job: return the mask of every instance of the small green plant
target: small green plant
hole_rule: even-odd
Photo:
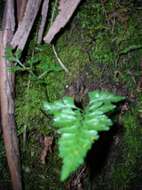
[[[114,95],[108,92],[95,91],[89,93],[89,103],[87,107],[82,110],[75,106],[73,99],[70,97],[64,97],[63,100],[56,101],[53,103],[44,102],[44,109],[50,113],[54,115],[54,125],[58,128],[58,132],[62,135],[61,136],[58,143],[59,145],[59,155],[63,160],[63,165],[61,175],[61,181],[63,181],[74,171],[84,162],[84,159],[88,151],[91,147],[92,143],[98,140],[99,136],[98,132],[103,131],[108,131],[113,122],[104,114],[111,111],[117,106],[112,104],[120,101],[124,99],[124,97]]]
[[[52,59],[48,56],[42,55],[42,51],[44,50],[44,46],[43,49],[37,48],[38,51],[33,54],[25,63],[22,63],[20,59],[21,57],[21,51],[19,50],[17,50],[14,54],[12,48],[6,48],[6,58],[9,62],[13,63],[12,67],[11,67],[8,69],[12,72],[16,72],[18,71],[22,72],[28,72],[33,80],[38,80],[38,81],[42,79],[46,76],[51,72],[57,72],[61,71],[61,70],[60,66],[54,63]]]
[[[21,56],[21,51],[17,49],[14,53],[11,47],[5,49],[6,53],[6,58],[11,64],[6,68],[10,72],[16,72],[17,76],[21,76],[20,77],[16,82],[18,84],[16,87],[22,84],[23,85],[23,89],[18,89],[17,87],[16,92],[19,96],[16,96],[16,115],[17,131],[18,135],[23,135],[23,137],[26,136],[26,133],[33,130],[34,129],[38,130],[43,133],[43,128],[44,128],[44,132],[47,128],[43,127],[37,127],[40,122],[40,118],[43,122],[42,115],[42,113],[40,109],[41,107],[42,101],[45,97],[48,90],[47,89],[47,85],[49,86],[50,81],[48,79],[52,73],[52,75],[53,75],[60,72],[61,70],[60,66],[57,64],[55,62],[48,50],[48,56],[45,52],[47,51],[47,47],[43,45],[33,49],[32,52],[23,59]],[[38,119],[33,125],[33,120],[38,114]],[[24,118],[22,115],[23,111],[24,113]]]

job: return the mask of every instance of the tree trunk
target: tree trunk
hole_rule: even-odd
[[[28,0],[16,0],[17,4],[16,8],[17,6],[17,20],[19,24],[21,21],[22,21],[26,7],[27,3]]]
[[[27,7],[26,5],[25,13],[22,20],[18,26],[17,30],[14,35],[14,36],[11,42],[11,46],[14,48],[16,48],[16,47],[21,50],[23,50],[26,44],[32,28],[37,15],[41,5],[42,0],[28,0]]]
[[[39,45],[42,41],[44,31],[46,22],[47,21],[47,17],[49,5],[49,0],[44,0],[42,6],[41,17],[42,15],[41,21],[40,28],[39,26],[38,38],[37,42]]]
[[[68,22],[72,16],[78,6],[81,1],[82,0],[69,0],[63,1],[65,0],[60,0],[59,9],[60,9],[59,13],[55,19],[55,20],[52,25],[49,29],[49,30],[45,37],[44,36],[44,41],[47,43],[51,43],[54,38],[55,37],[57,33],[59,33],[62,28],[65,27],[65,26]]]
[[[6,152],[7,159],[10,172],[11,176],[13,190],[21,190],[22,188],[21,179],[19,155],[18,142],[15,125],[14,108],[14,75],[13,73],[8,71],[8,67],[11,67],[10,63],[6,60],[5,55],[5,49],[8,45],[12,38],[15,27],[14,6],[14,1],[12,0],[7,0],[6,2],[3,23],[3,29],[0,33],[0,96],[1,114],[1,118],[3,134],[4,141]]]

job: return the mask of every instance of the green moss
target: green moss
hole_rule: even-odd
[[[47,165],[41,166],[38,160],[41,149],[39,143],[35,140],[38,136],[43,135],[53,134],[52,128],[49,128],[51,124],[49,118],[44,115],[41,110],[43,101],[47,100],[51,102],[64,96],[66,86],[74,82],[85,72],[87,76],[87,89],[92,84],[100,83],[99,88],[108,88],[106,82],[111,87],[110,89],[115,91],[114,86],[119,83],[122,88],[118,89],[119,93],[130,94],[137,96],[136,93],[137,84],[141,75],[140,63],[142,51],[139,47],[142,38],[141,31],[142,31],[140,18],[141,12],[133,7],[131,3],[124,2],[120,6],[119,1],[111,0],[104,4],[96,0],[86,0],[79,8],[75,16],[57,40],[55,45],[58,55],[64,64],[68,69],[70,73],[65,73],[61,68],[60,72],[56,67],[60,68],[59,64],[54,54],[51,46],[47,45],[37,46],[35,37],[30,41],[28,52],[25,59],[25,65],[29,66],[28,61],[33,55],[37,58],[40,58],[40,63],[37,62],[32,65],[32,70],[38,77],[47,69],[47,65],[52,67],[52,71],[49,72],[40,79],[35,78],[28,72],[24,72],[17,74],[16,87],[16,119],[19,136],[22,143],[22,135],[26,127],[27,134],[26,151],[22,156],[22,161],[25,168],[30,168],[30,175],[24,171],[24,178],[27,189],[50,189],[64,189],[63,185],[59,181],[60,161],[57,156],[57,150],[51,155],[49,155],[49,159]],[[109,166],[107,169],[107,164],[102,172],[94,183],[96,183],[95,189],[102,189],[106,190],[117,189],[115,190],[127,189],[139,180],[140,162],[142,153],[141,150],[142,145],[141,140],[142,133],[139,121],[141,110],[141,98],[138,98],[139,106],[131,110],[123,116],[123,131],[121,135],[120,142],[116,148],[114,157],[108,157]],[[116,14],[117,12],[117,17],[111,17]],[[137,108],[139,111],[139,115],[137,115]],[[126,20],[120,19],[125,17]]]
[[[21,73],[17,73],[16,84],[16,116],[17,128],[20,140],[21,153],[22,157],[22,163],[24,178],[25,189],[43,189],[48,188],[53,189],[63,189],[64,184],[59,182],[60,177],[59,177],[61,162],[57,155],[57,151],[49,155],[48,160],[46,165],[41,165],[39,158],[41,152],[41,148],[39,143],[36,139],[40,138],[43,135],[48,135],[54,133],[50,126],[51,122],[50,123],[49,118],[44,115],[42,111],[42,107],[43,101],[47,100],[51,102],[64,96],[64,92],[67,85],[71,84],[72,80],[76,79],[80,74],[83,69],[84,65],[88,62],[88,58],[81,49],[80,45],[67,44],[65,39],[65,35],[57,42],[56,48],[59,56],[69,71],[69,73],[65,73],[62,69],[55,71],[54,70],[44,75],[41,79],[37,78],[44,72],[43,64],[52,65],[56,64],[60,67],[51,47],[47,45],[38,46],[28,52],[28,54],[24,63],[26,67],[30,67],[36,76],[36,77],[32,75],[32,73],[25,71]],[[25,134],[26,131],[27,138],[25,143],[22,138]],[[35,61],[33,60],[40,59],[40,62]],[[30,47],[34,46],[32,41]],[[30,58],[32,61],[29,62]]]
[[[78,13],[77,17],[80,23],[83,39],[88,41],[88,46],[89,43],[93,45],[91,51],[93,57],[98,63],[113,64],[117,67],[120,57],[125,59],[125,55],[121,55],[123,51],[124,53],[126,49],[131,49],[132,51],[134,46],[137,47],[140,45],[141,33],[142,30],[140,24],[139,25],[138,12],[133,8],[132,3],[123,2],[125,3],[121,4],[117,1],[110,0],[105,3],[95,0],[95,2],[91,0],[87,0],[82,6],[81,10]]]
[[[60,51],[59,54],[63,61],[66,66],[67,64],[67,67],[69,71],[69,75],[66,76],[67,80],[68,78],[68,82],[69,82],[73,81],[76,77],[80,75],[80,74],[83,70],[85,65],[89,63],[89,61],[87,56],[88,55],[84,53],[81,49],[80,45],[74,44],[73,45],[69,43],[62,49],[62,47],[59,41],[58,49],[59,47]]]
[[[49,154],[47,158],[47,161],[45,165],[41,164],[40,157],[42,149],[42,146],[36,140],[36,136],[39,134],[33,134],[35,135],[31,136],[27,145],[25,152],[22,152],[21,157],[22,155],[22,168],[24,183],[24,188],[27,190],[32,190],[30,189],[36,190],[37,188],[40,190],[48,189],[50,188],[52,190],[60,189],[60,190],[64,189],[64,184],[59,182],[60,176],[60,168],[61,162],[56,153],[54,153],[57,151],[56,146],[54,149],[55,152]]]
[[[42,131],[43,126],[40,126],[40,122],[41,118],[43,121],[45,120],[41,111],[42,106],[42,102],[45,98],[45,95],[44,88],[38,84],[30,80],[28,75],[26,75],[23,77],[17,78],[17,86],[16,95],[17,93],[16,102],[16,120],[18,129],[18,133],[19,135],[23,133],[26,127],[27,132],[30,131],[32,131],[32,129],[40,130],[41,129]]]
[[[141,138],[142,136],[142,131],[137,112],[137,106],[127,112],[122,118],[122,126],[121,133],[117,136],[116,141],[114,140],[107,162],[104,167],[103,169],[96,178],[93,183],[94,184],[94,188],[98,190],[102,189],[107,190],[107,189],[118,190],[123,190],[136,189],[134,188],[138,186],[137,185],[141,184],[141,175],[142,169],[140,165],[141,165],[142,155],[142,148],[141,150],[142,144]]]
[[[142,143],[141,138],[142,134],[142,130],[137,116],[137,108],[130,111],[124,115],[123,119],[123,123],[125,132],[122,141],[122,158],[119,160],[122,160],[118,162],[116,167],[113,168],[112,173],[112,181],[114,189],[124,189],[127,187],[128,190],[134,182],[136,183],[137,178],[139,178],[139,171],[141,170],[139,165],[142,158],[142,149],[141,151]]]

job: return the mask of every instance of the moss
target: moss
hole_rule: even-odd
[[[41,119],[45,120],[41,111],[42,103],[42,102],[45,98],[45,95],[43,87],[34,83],[34,82],[29,79],[28,75],[26,75],[26,76],[17,80],[17,87],[16,94],[17,92],[16,105],[16,118],[18,133],[19,135],[23,133],[26,127],[27,132],[31,131],[34,129],[38,130],[42,130],[42,125],[40,128],[40,121]]]
[[[111,0],[103,3],[96,0],[95,3],[91,0],[88,0],[81,6],[77,16],[78,22],[80,25],[84,41],[87,41],[88,45],[92,44],[91,52],[93,59],[100,64],[104,63],[108,65],[109,64],[113,65],[113,63],[116,68],[118,66],[120,57],[125,59],[125,55],[121,53],[124,52],[131,47],[136,46],[142,45],[139,40],[142,36],[141,35],[141,27],[139,24],[138,12],[133,7],[132,2],[130,3],[125,2],[121,4],[117,1]]]
[[[36,78],[29,72],[17,73],[16,82],[16,114],[17,130],[19,135],[22,159],[22,163],[24,178],[25,189],[43,189],[47,188],[54,189],[64,189],[64,184],[60,183],[59,179],[61,162],[59,159],[57,150],[55,150],[54,154],[50,154],[46,165],[41,165],[39,158],[41,150],[40,144],[37,139],[43,135],[45,136],[51,134],[53,135],[54,132],[50,126],[51,122],[50,123],[49,118],[44,115],[42,111],[42,107],[43,101],[47,100],[51,102],[64,96],[66,85],[69,85],[75,79],[79,76],[83,69],[84,65],[88,63],[88,56],[83,51],[79,45],[75,44],[67,44],[65,39],[66,37],[64,34],[61,39],[57,42],[56,47],[58,54],[68,69],[70,73],[65,73],[62,69],[55,71],[56,69],[48,73],[41,79]],[[24,63],[26,67],[30,67],[36,76],[40,76],[44,71],[45,67],[43,67],[45,63],[50,66],[51,65],[59,65],[51,47],[47,45],[37,46],[33,49],[34,40],[28,47],[32,47],[25,60],[24,59]],[[26,142],[22,141],[26,131]],[[39,57],[41,56],[40,63],[35,61]],[[33,61],[29,62],[29,61],[34,53]],[[57,146],[54,148],[57,149]]]
[[[60,183],[60,168],[61,162],[56,153],[57,151],[56,146],[55,148],[52,153],[53,154],[49,154],[47,160],[46,164],[41,164],[40,157],[40,156],[42,149],[41,145],[37,142],[36,138],[37,134],[34,134],[34,135],[30,137],[28,144],[27,144],[25,152],[22,152],[21,157],[22,155],[22,168],[24,183],[24,188],[27,190],[32,190],[30,189],[36,190],[37,188],[40,190],[48,189],[50,188],[51,190],[60,189],[64,189],[64,184],[62,183]]]
[[[69,43],[67,43],[69,44],[63,47],[65,48],[62,48],[63,45],[59,43],[58,48],[60,49],[59,54],[63,61],[66,66],[67,64],[68,71],[69,69],[69,73],[70,74],[66,75],[66,79],[67,79],[69,83],[75,79],[76,79],[76,77],[80,75],[80,74],[83,70],[85,65],[89,63],[89,61],[87,56],[88,55],[84,53],[80,46],[81,45],[73,44],[73,45]]]
[[[117,189],[124,189],[127,187],[128,190],[132,185],[134,182],[135,184],[138,177],[139,179],[139,173],[141,169],[139,165],[142,158],[142,150],[141,152],[142,140],[141,142],[142,131],[139,120],[137,114],[137,106],[136,108],[131,111],[130,111],[124,115],[123,120],[123,122],[125,133],[122,140],[122,146],[123,150],[122,154],[122,158],[120,162],[117,166],[116,168],[113,168],[112,175],[113,187]]]
[[[55,47],[59,56],[64,64],[68,69],[70,73],[66,73],[61,69],[59,72],[58,68],[59,64],[53,52],[52,47],[47,45],[36,46],[35,35],[30,42],[28,52],[23,63],[28,66],[28,60],[34,55],[35,59],[40,57],[40,62],[35,62],[32,66],[33,72],[39,77],[49,65],[51,69],[42,79],[33,78],[30,73],[25,72],[17,74],[16,97],[16,116],[17,128],[21,142],[21,151],[23,151],[22,146],[22,135],[26,127],[27,133],[26,152],[22,152],[22,157],[24,177],[25,189],[55,189],[64,189],[64,184],[59,183],[59,170],[61,162],[58,159],[56,147],[54,154],[49,155],[47,165],[43,166],[38,162],[41,149],[40,144],[35,140],[41,135],[53,134],[52,128],[49,128],[51,123],[49,118],[44,115],[42,111],[42,103],[44,100],[53,101],[64,96],[66,87],[75,82],[82,76],[82,72],[86,74],[85,83],[88,89],[92,89],[91,85],[99,88],[104,88],[109,90],[116,91],[120,94],[127,95],[131,102],[131,96],[137,96],[136,90],[141,74],[140,62],[141,58],[142,50],[136,48],[139,46],[142,37],[141,32],[142,30],[139,17],[142,13],[134,8],[132,3],[125,2],[119,5],[119,1],[108,1],[104,4],[96,0],[86,0],[79,8],[75,16],[56,41]],[[139,106],[132,109],[133,105],[130,105],[130,111],[124,115],[122,119],[123,123],[123,128],[117,146],[113,141],[112,150],[115,154],[110,153],[106,164],[101,172],[94,181],[95,185],[95,189],[103,189],[109,190],[114,189],[119,190],[124,189],[128,189],[139,181],[141,169],[140,165],[142,144],[141,143],[141,131],[139,119],[141,111],[141,98],[138,98]],[[87,177],[86,184],[86,189],[89,188],[89,181]],[[118,17],[114,18],[112,13],[117,13]],[[122,19],[121,17],[126,18],[126,21]],[[137,109],[140,110],[137,116]],[[27,172],[29,167],[30,173]],[[117,83],[120,87],[118,88]]]
[[[121,129],[121,133],[117,137],[117,141],[114,140],[109,157],[102,171],[96,178],[93,183],[96,190],[102,189],[107,190],[107,189],[118,190],[128,190],[132,188],[132,189],[137,187],[137,185],[141,184],[141,175],[142,169],[140,165],[141,165],[142,155],[142,149],[141,151],[142,143],[141,139],[142,135],[142,131],[137,112],[137,107],[136,107],[128,111],[122,118],[122,121],[123,129]]]

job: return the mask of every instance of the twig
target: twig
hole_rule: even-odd
[[[56,7],[58,2],[58,0],[56,0],[54,4],[54,5],[51,17],[50,26],[50,28],[53,23],[54,18],[55,14]]]
[[[56,58],[60,65],[63,69],[64,70],[66,70],[64,71],[68,73],[69,71],[65,66],[58,55],[54,45],[52,45],[53,52]],[[54,18],[55,14],[55,12],[57,4],[58,1],[56,0],[53,8],[53,12],[52,12],[50,25],[54,24],[53,23]]]
[[[46,22],[48,11],[49,4],[49,0],[44,0],[42,6],[42,14],[41,12],[42,17],[40,26],[38,34],[38,38],[37,42],[39,45],[42,41],[42,39],[43,35]]]
[[[52,45],[52,48],[56,58],[63,70],[66,70],[64,71],[68,73],[69,71],[65,66],[61,60],[57,53],[54,45]]]
[[[45,75],[47,74],[47,71],[43,72],[40,76],[39,74],[38,79],[40,79]]]
[[[28,38],[32,29],[32,27],[36,18],[37,15],[40,8],[40,7],[42,0],[28,0],[28,1],[25,12],[24,16],[21,22],[18,26],[18,28],[14,35],[12,41],[11,40],[11,45],[13,48],[17,48],[16,47],[21,50],[23,50],[26,44]]]

